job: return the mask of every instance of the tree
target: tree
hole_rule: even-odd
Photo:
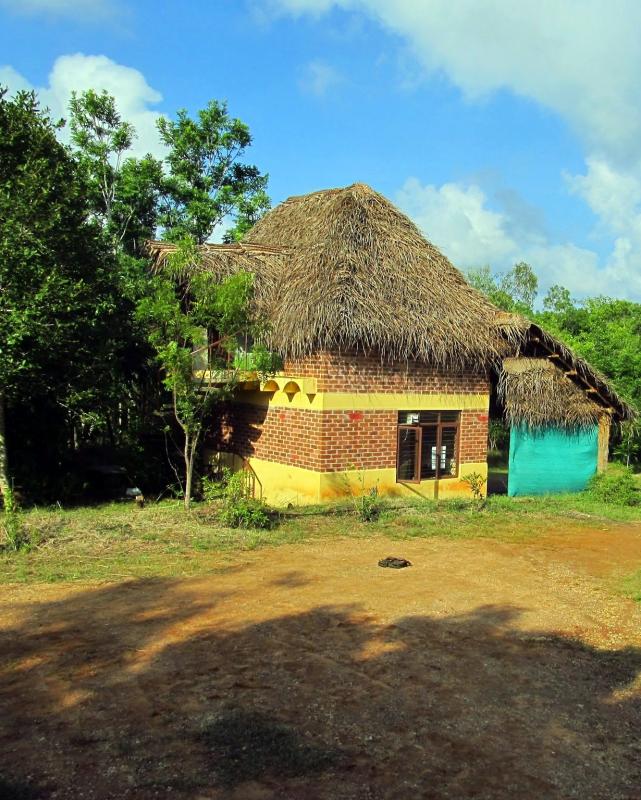
[[[149,338],[163,373],[165,386],[171,395],[173,414],[183,433],[184,484],[183,489],[185,510],[190,510],[194,470],[197,450],[216,403],[230,394],[236,384],[239,372],[229,357],[235,352],[239,336],[252,338],[260,333],[260,326],[251,313],[253,275],[240,271],[220,283],[213,274],[199,268],[200,258],[198,247],[193,240],[182,240],[170,258],[164,272],[152,279],[152,292],[138,305],[138,316],[149,328]],[[269,357],[262,347],[254,347],[253,354],[256,368],[263,373]],[[218,339],[213,345],[203,344],[203,332],[208,329],[217,330]],[[200,372],[194,370],[195,361],[200,361],[203,348],[208,356]]]
[[[114,364],[113,332],[118,330],[118,288],[113,279],[113,263],[95,223],[88,219],[85,203],[86,188],[74,158],[56,138],[57,128],[40,108],[33,92],[19,92],[11,101],[0,88],[0,218],[3,226],[0,241],[0,490],[5,494],[10,482],[4,423],[8,403],[29,404],[34,398],[46,396],[64,410],[67,418],[80,415],[94,402]]]
[[[73,91],[69,106],[71,137],[87,186],[87,205],[102,227],[114,249],[139,255],[144,241],[155,234],[159,191],[162,180],[162,163],[149,154],[140,160],[127,156],[137,133],[131,123],[124,121],[117,109],[114,97],[104,91],[99,94],[92,89],[79,94]]]
[[[534,313],[533,308],[538,291],[538,278],[532,268],[525,262],[518,262],[508,272],[494,276],[489,266],[470,269],[467,273],[467,281],[474,287],[486,295],[495,305],[504,310],[530,316]]]
[[[543,300],[543,306],[544,310],[559,315],[565,314],[571,310],[574,306],[569,290],[563,286],[557,285],[552,285],[549,289]]]
[[[529,312],[532,311],[538,291],[538,278],[530,265],[525,262],[518,262],[506,273],[502,276],[500,284],[501,289],[511,298],[515,308],[522,308]]]
[[[234,226],[228,234],[228,239],[238,239],[270,206],[266,192],[267,178],[254,166],[240,162],[252,140],[248,127],[238,119],[229,116],[226,103],[210,101],[206,108],[200,111],[196,120],[189,118],[185,110],[179,110],[176,122],[165,118],[159,119],[158,126],[162,140],[169,150],[166,158],[169,174],[165,180],[159,220],[167,240],[176,241],[189,237],[199,244],[206,242],[216,228],[228,217],[234,218]]]
[[[205,243],[219,225],[231,217],[233,225],[225,235],[225,241],[238,241],[270,206],[266,190],[267,179],[256,167],[241,163],[245,151],[252,141],[246,124],[229,116],[226,104],[212,101],[192,120],[184,109],[179,111],[175,122],[161,117],[158,124],[162,140],[169,150],[165,162],[169,173],[164,180],[158,220],[165,238],[178,244],[164,273],[154,278],[151,296],[140,301],[137,318],[150,327],[149,339],[163,372],[165,387],[171,394],[174,417],[183,434],[184,488],[185,507],[189,509],[197,449],[217,401],[233,390],[239,371],[229,362],[237,348],[237,336],[254,337],[260,326],[250,313],[253,276],[242,271],[221,282],[201,268],[198,246]],[[218,340],[215,347],[206,347],[209,370],[194,374],[194,360],[203,349],[203,334],[205,330],[216,331]],[[249,354],[258,369],[271,362],[271,357],[257,345]],[[211,380],[213,372],[219,373],[215,384]]]

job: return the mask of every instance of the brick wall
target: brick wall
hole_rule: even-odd
[[[463,411],[461,415],[460,442],[459,463],[482,462],[486,461],[487,453],[488,425],[489,420],[487,412]]]
[[[320,353],[301,359],[287,361],[284,366],[285,372],[297,376],[309,376],[318,378],[318,392],[390,393],[399,392],[434,393],[453,393],[476,394],[489,392],[490,388],[488,376],[485,371],[476,371],[471,369],[446,371],[427,366],[421,362],[383,362],[378,355]]]
[[[357,469],[375,469],[394,468],[396,464],[397,432],[397,410],[383,410],[317,411],[270,406],[262,407],[240,402],[227,408],[222,429],[210,444],[213,448],[233,452],[246,458],[251,456],[323,472]],[[471,371],[446,373],[423,366],[385,365],[374,357],[321,354],[285,366],[291,375],[316,377],[319,381],[318,392],[396,392],[481,394],[490,390],[487,377]],[[488,417],[485,411],[466,411],[461,416],[459,459],[461,463],[485,461],[486,456]]]

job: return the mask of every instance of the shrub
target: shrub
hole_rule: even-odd
[[[373,487],[367,492],[365,492],[353,498],[354,506],[356,514],[361,521],[366,522],[376,521],[379,518],[384,506],[379,496],[377,487]]]
[[[28,533],[22,522],[13,491],[10,487],[7,487],[4,496],[4,507],[1,526],[7,540],[7,548],[16,552],[21,550],[28,549],[31,543]]]
[[[587,492],[592,498],[600,501],[617,505],[631,506],[639,504],[641,496],[632,471],[623,465],[611,464],[605,472],[595,474],[589,482]]]
[[[202,498],[206,504],[210,505],[221,498],[223,494],[223,485],[220,480],[206,476],[202,478],[201,485],[201,490]]]
[[[461,481],[469,485],[474,501],[482,501],[484,498],[483,491],[483,487],[485,483],[485,478],[480,473],[475,472],[469,473],[461,477]]]
[[[274,516],[262,501],[248,496],[247,475],[242,471],[232,472],[226,467],[223,472],[223,505],[221,511],[221,519],[226,526],[237,528],[248,528],[269,529],[273,527],[274,521]]]
[[[221,519],[226,526],[236,528],[246,528],[269,529],[273,527],[273,518],[267,509],[264,503],[254,498],[242,498],[232,502],[225,502],[221,511]]]

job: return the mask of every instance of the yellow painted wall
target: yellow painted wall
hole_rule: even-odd
[[[392,393],[341,393],[337,392],[310,394],[299,392],[293,395],[289,395],[281,391],[270,393],[254,391],[242,391],[236,396],[239,401],[262,406],[278,407],[318,411],[349,410],[471,410],[487,411],[489,407],[489,394],[454,394]]]
[[[332,500],[366,491],[376,486],[380,495],[388,497],[419,497],[429,499],[445,499],[457,497],[471,498],[470,486],[461,481],[461,477],[476,471],[487,478],[487,466],[485,462],[460,464],[459,478],[449,478],[423,481],[419,484],[397,483],[395,468],[357,471],[329,472],[323,473],[275,462],[250,457],[247,462],[254,477],[255,495],[273,506],[303,505]],[[237,460],[236,466],[241,466]]]
[[[253,476],[255,495],[276,506],[311,504],[333,499],[377,487],[381,496],[396,497],[419,497],[431,499],[442,499],[471,496],[470,487],[458,478],[424,481],[419,484],[396,483],[396,468],[322,473],[286,464],[250,457],[246,462]],[[237,396],[238,401],[266,407],[305,409],[314,411],[423,410],[474,410],[487,413],[489,407],[489,394],[357,393],[314,393],[302,391],[288,394],[280,389],[272,393],[253,388],[240,391]],[[459,477],[476,471],[487,478],[487,463],[460,464]],[[225,454],[219,454],[223,461],[233,468],[242,468],[242,459]]]

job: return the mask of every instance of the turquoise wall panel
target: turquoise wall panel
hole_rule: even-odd
[[[598,427],[571,432],[558,428],[532,430],[525,427],[516,426],[511,428],[509,457],[508,496],[536,495],[580,491],[584,489],[597,468],[598,438]]]

